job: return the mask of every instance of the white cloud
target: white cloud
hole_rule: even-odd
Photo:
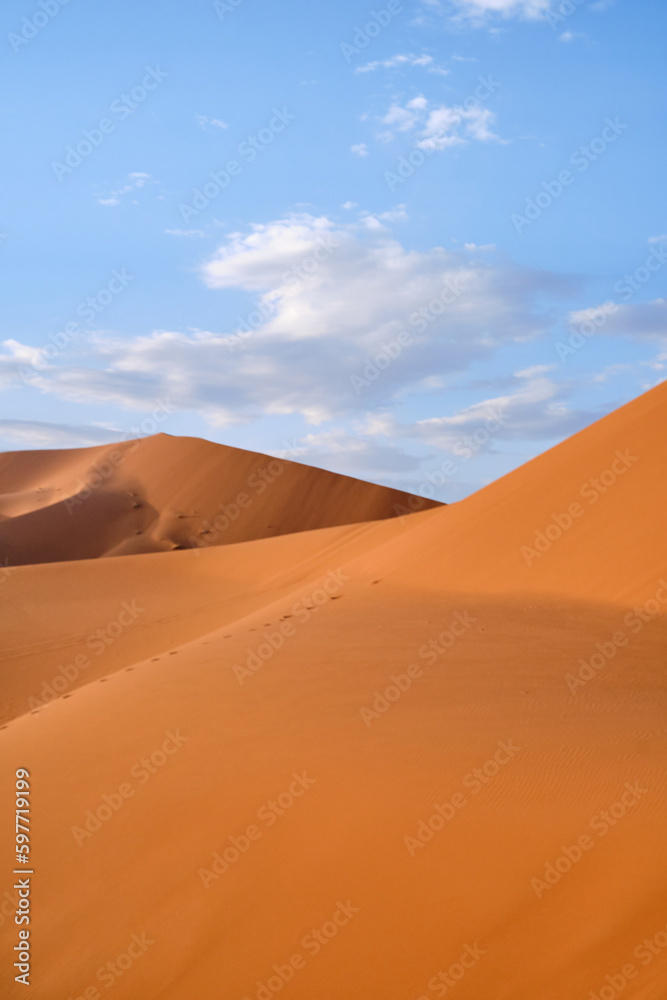
[[[12,442],[16,442],[26,448],[42,448],[95,445],[117,441],[121,431],[91,426],[77,426],[30,420],[0,419],[0,438]]]
[[[22,344],[14,339],[3,340],[3,346],[6,350],[5,354],[0,355],[0,387],[9,387],[20,383],[28,373],[33,374],[36,367],[43,367],[42,351],[38,348]]]
[[[650,302],[619,305],[612,314],[604,313],[605,319],[601,326],[601,331],[606,335],[618,335],[651,341],[667,342],[667,299],[660,298]],[[570,322],[576,326],[590,318],[591,310],[585,310],[570,314]]]
[[[423,95],[419,95],[406,103],[405,107],[395,104],[391,105],[385,116],[381,119],[383,124],[388,125],[398,131],[408,131],[414,128],[424,116],[423,112],[428,108],[428,101]],[[391,139],[395,136],[392,131],[388,131],[381,137]]]
[[[306,435],[290,443],[289,450],[274,453],[296,460],[420,493],[429,485],[428,495],[433,495],[432,484],[445,481],[450,475],[433,478],[426,470],[443,467],[443,455],[454,457],[455,473],[446,490],[451,496],[482,485],[476,473],[472,473],[473,482],[464,487],[461,480],[463,464],[486,453],[499,454],[516,452],[517,446],[529,442],[552,442],[575,433],[602,414],[569,407],[566,402],[571,390],[569,385],[558,386],[542,376],[552,366],[536,366],[503,380],[509,384],[510,391],[501,396],[493,396],[459,410],[451,415],[402,424],[390,411],[369,412],[353,421],[350,429],[339,428]]]
[[[648,244],[656,244],[660,243],[667,242],[667,235],[661,235],[659,236],[653,236],[648,238]]]
[[[152,409],[156,399],[168,399],[174,408],[199,411],[213,426],[246,421],[266,415],[300,414],[311,423],[373,411],[405,395],[490,356],[501,346],[535,338],[549,329],[542,300],[569,290],[556,276],[437,247],[426,251],[408,250],[391,235],[382,218],[364,215],[359,221],[338,226],[326,218],[301,215],[253,226],[249,232],[236,232],[201,266],[201,277],[211,289],[245,290],[254,296],[237,322],[224,331],[160,331],[125,339],[105,333],[92,336],[82,355],[74,347],[65,362],[57,359],[32,379],[31,385],[72,401],[110,403],[138,410]],[[411,337],[399,356],[357,391],[353,381],[404,331]],[[13,366],[19,346],[13,341],[13,357],[0,358]]]
[[[387,59],[373,61],[357,68],[355,72],[362,73],[371,72],[380,68],[384,68],[388,69],[393,68],[418,67],[426,69],[428,72],[440,75],[448,75],[449,71],[437,65],[432,56],[425,54],[418,56],[412,53],[398,54]]]
[[[499,142],[499,137],[489,128],[496,118],[489,109],[477,107],[467,109],[459,107],[441,107],[431,112],[421,134],[422,138],[418,144],[422,148],[441,150],[449,146],[472,140],[485,142],[494,140]]]
[[[463,408],[452,415],[425,419],[404,426],[390,418],[376,433],[394,438],[418,439],[441,450],[456,454],[461,452],[463,439],[479,429],[490,432],[489,436],[494,442],[520,440],[544,440],[559,438],[573,434],[591,421],[591,412],[569,408],[565,401],[571,392],[568,384],[557,384],[543,374],[549,366],[538,366],[514,374],[511,383],[517,388],[512,392],[486,399]]]
[[[532,20],[543,18],[551,7],[551,0],[451,0],[444,9],[452,9],[462,17],[475,23],[479,23],[489,16],[497,15],[506,18],[515,17]]]
[[[367,145],[364,143],[358,143],[360,144],[355,144],[350,147],[352,152],[356,155],[363,158],[369,155],[369,151]]]
[[[206,234],[202,230],[194,229],[189,230],[173,229],[166,229],[163,231],[167,234],[183,237],[202,237]]]
[[[417,147],[439,150],[473,141],[504,141],[490,129],[495,121],[495,113],[481,106],[480,101],[466,102],[467,106],[434,106],[422,94],[402,106],[396,103],[392,105],[381,121],[390,128],[380,133],[378,137],[386,141],[394,139],[397,132],[417,130]]]
[[[363,425],[357,425],[352,433],[340,428],[315,434],[308,434],[295,441],[289,451],[281,450],[273,451],[279,457],[286,457],[306,464],[328,468],[335,466],[338,471],[348,475],[385,482],[398,475],[415,472],[421,464],[421,458],[407,453],[395,445],[382,443],[364,434]]]
[[[202,115],[196,115],[196,120],[203,129],[228,129],[228,124],[217,118],[212,118]]]
[[[159,183],[154,180],[150,174],[142,172],[131,172],[127,177],[124,183],[121,183],[118,188],[109,192],[105,196],[99,195],[97,198],[98,203],[107,206],[115,206],[120,205],[124,195],[142,188],[149,184]]]

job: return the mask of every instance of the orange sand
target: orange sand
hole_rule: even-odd
[[[392,499],[337,476],[340,503],[330,503],[323,472],[299,467],[291,484],[283,474],[252,505],[254,528],[232,544],[93,560],[49,546],[45,510],[37,510],[29,491],[54,484],[66,493],[103,450],[5,457],[0,488],[16,500],[3,537],[41,565],[19,565],[3,574],[3,711],[1,788],[11,807],[15,768],[30,769],[33,792],[32,986],[11,984],[11,952],[18,930],[0,906],[5,996],[55,1000],[98,996],[132,1000],[368,1000],[591,1000],[663,1000],[667,995],[667,899],[664,694],[667,585],[665,509],[667,388],[664,384],[463,502],[395,519]],[[148,548],[181,538],[166,513],[206,495],[197,516],[210,516],[219,496],[204,476],[191,484],[206,442],[158,437],[141,443],[151,461],[136,467],[146,504],[155,509]],[[100,504],[81,521],[88,553],[109,555],[128,542],[127,518]],[[2,810],[0,899],[11,899],[13,817]],[[22,532],[21,520],[40,517],[39,545]],[[226,503],[235,497],[249,467],[238,452],[240,468]],[[56,678],[59,697],[43,703]]]

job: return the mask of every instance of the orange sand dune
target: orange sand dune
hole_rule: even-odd
[[[332,527],[206,549],[13,568],[4,574],[6,717],[0,736],[3,787],[11,791],[17,766],[30,769],[33,792],[32,986],[8,985],[7,997],[170,1000],[210,997],[216,1000],[421,1000],[444,996],[472,1000],[662,1000],[667,994],[667,895],[664,692],[667,586],[664,518],[667,387],[663,385],[467,500],[447,508],[373,523]],[[6,869],[0,887],[0,936],[7,956],[18,937],[10,918],[12,877]],[[66,683],[50,703],[30,711],[26,702],[59,672]],[[71,681],[61,670],[79,653],[92,661]],[[143,611],[122,627],[118,608],[136,598]],[[87,640],[100,627],[109,641],[98,656]],[[2,812],[1,843],[13,843],[13,820]]]
[[[0,562],[10,566],[225,544],[329,526],[388,518],[407,510],[440,507],[438,503],[403,492],[289,461],[195,439],[160,434],[145,439],[86,449],[8,453],[0,457]]]

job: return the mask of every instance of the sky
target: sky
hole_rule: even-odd
[[[288,458],[451,502],[473,492],[664,380],[667,369],[667,214],[665,210],[664,46],[667,7],[658,0],[406,0],[270,3],[266,0],[170,0],[142,5],[133,0],[11,0],[0,12],[2,123],[6,151],[1,164],[0,257],[3,308],[0,323],[1,450],[83,447],[156,433],[188,435]]]

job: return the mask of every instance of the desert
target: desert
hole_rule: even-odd
[[[650,943],[664,938],[664,728],[661,724],[667,593],[662,513],[667,395],[660,386],[464,501],[398,517],[388,514],[389,497],[374,489],[375,509],[354,480],[340,483],[340,495],[376,519],[334,524],[203,547],[27,563],[6,568],[3,590],[3,784],[11,786],[17,764],[30,771],[35,861],[31,939],[39,943],[40,997],[130,997],[226,996],[243,998],[381,995],[388,998],[444,996],[535,998],[612,995],[657,996],[666,988],[664,949]],[[60,481],[63,497],[38,509],[57,526],[69,476],[92,456],[68,453],[31,457],[31,492]],[[327,521],[316,470],[302,467],[295,486],[304,522]],[[77,674],[69,669],[97,624],[108,630],[124,603],[137,609]],[[4,457],[8,487],[20,486],[22,511],[33,511],[21,455]],[[160,441],[155,453],[167,481],[170,446],[180,462],[197,441]],[[12,875],[5,877],[2,934],[14,940]],[[239,491],[213,465],[209,495],[227,501]],[[280,478],[255,501],[274,519],[285,481]],[[108,507],[89,498],[86,517],[106,521]],[[48,678],[54,698],[39,687]]]
[[[2,121],[0,282],[0,1000],[667,1000],[666,709],[667,589],[667,224],[664,213],[666,4],[646,0],[350,0],[327,3],[209,0],[161,3],[15,0],[0,7]]]

